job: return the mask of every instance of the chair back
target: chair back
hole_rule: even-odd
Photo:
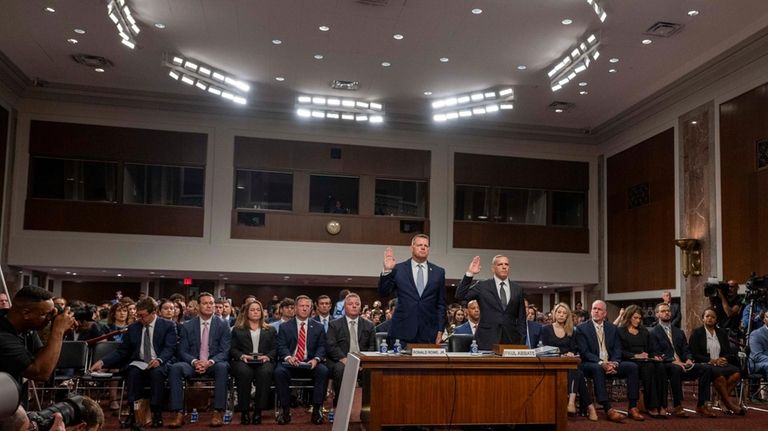
[[[375,333],[376,351],[380,350],[379,349],[380,344],[381,346],[382,341],[386,340],[388,335],[388,332],[377,332]]]
[[[96,362],[102,359],[106,356],[116,351],[122,342],[116,341],[103,341],[95,344],[91,349],[89,364],[91,365]]]
[[[84,370],[87,366],[88,352],[88,347],[86,341],[64,341],[62,344],[61,352],[55,369],[73,369],[76,371]]]
[[[469,352],[472,341],[475,337],[471,334],[454,334],[448,339],[448,352]]]

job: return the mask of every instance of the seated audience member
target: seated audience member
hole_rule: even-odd
[[[632,419],[640,421],[644,420],[637,407],[639,392],[638,368],[636,363],[622,360],[621,342],[616,328],[612,323],[605,320],[607,314],[606,303],[600,300],[595,300],[591,308],[591,320],[578,325],[576,333],[581,362],[580,367],[586,378],[592,378],[597,402],[602,405],[609,420],[615,422],[623,422],[625,415],[612,408],[606,386],[606,376],[612,376],[623,377],[627,379],[628,414]]]
[[[558,347],[562,356],[572,357],[578,355],[578,348],[570,308],[564,303],[558,303],[553,310],[554,319],[553,323],[542,327],[541,332],[541,340],[544,345]],[[568,370],[568,377],[569,399],[567,407],[568,414],[576,414],[575,398],[577,393],[579,394],[580,412],[588,417],[592,421],[597,421],[598,417],[582,372],[578,369]]]
[[[643,388],[643,400],[649,415],[654,418],[667,417],[667,412],[662,401],[667,399],[667,382],[664,365],[648,330],[642,325],[643,311],[637,305],[630,305],[626,309],[619,326],[618,331],[622,346],[622,355],[623,359],[636,362],[639,369],[639,375]]]
[[[456,327],[453,334],[469,334],[474,335],[476,331],[479,324],[480,318],[480,308],[477,300],[472,300],[468,302],[466,310],[467,310],[467,316],[468,320],[464,323]]]
[[[345,316],[330,322],[327,334],[326,353],[328,370],[333,380],[334,395],[333,406],[336,407],[340,390],[348,352],[376,351],[375,334],[375,329],[372,322],[359,318],[361,306],[360,297],[355,293],[349,293],[345,299]]]
[[[120,330],[128,327],[128,305],[117,301],[111,306],[107,320],[107,328],[109,332]],[[122,341],[123,335],[122,333],[112,337],[112,341]]]
[[[526,305],[529,312],[528,317],[530,317],[526,319],[526,325],[525,332],[523,335],[523,343],[529,348],[534,348],[538,347],[540,339],[542,324],[536,320],[538,313],[534,306],[527,307],[527,300],[525,300]],[[531,316],[530,310],[533,310],[533,319]]]
[[[65,335],[64,341],[87,341],[107,333],[108,329],[96,322],[96,306],[92,304],[87,304],[81,301],[72,301],[71,306],[71,310],[77,322],[73,330]]]
[[[395,339],[389,336],[389,334],[392,322],[391,317],[393,315],[397,306],[397,298],[394,298],[388,301],[388,309],[390,314],[390,318],[389,318],[380,324],[376,326],[376,333],[383,332],[388,333],[386,340],[388,346],[393,346],[395,342]],[[378,350],[380,346],[377,346],[377,350]]]
[[[672,320],[671,321],[673,325],[679,328],[681,324],[681,320],[680,305],[672,302],[671,292],[665,290],[662,295],[662,302],[666,303],[670,307]]]
[[[168,372],[168,365],[171,361],[175,352],[177,341],[175,323],[159,317],[157,313],[155,301],[148,296],[137,303],[137,321],[130,325],[117,350],[97,361],[90,367],[91,371],[98,371],[104,368],[122,368],[125,375],[127,390],[127,399],[130,412],[128,418],[121,426],[125,428],[135,426],[134,411],[134,402],[142,398],[141,393],[144,387],[149,384],[151,392],[150,407],[152,414],[152,428],[162,427],[162,410],[165,397],[165,382]],[[130,364],[136,360],[147,364],[145,370]]]
[[[268,408],[271,384],[276,356],[276,330],[266,323],[266,317],[261,303],[255,299],[251,302],[243,305],[233,328],[230,351],[231,363],[231,373],[234,377],[238,392],[238,404],[235,409],[241,412],[241,425],[260,424],[262,420],[262,411]],[[252,416],[249,407],[252,386],[255,387],[254,406]]]
[[[277,336],[277,346],[278,362],[274,374],[274,380],[280,406],[280,412],[277,419],[279,425],[283,425],[289,423],[291,419],[290,410],[290,382],[292,377],[312,377],[314,386],[312,396],[312,413],[311,422],[315,424],[322,424],[323,420],[321,408],[325,397],[328,378],[328,368],[323,364],[326,354],[326,335],[322,325],[318,322],[309,318],[312,306],[312,301],[308,296],[302,295],[295,300],[296,317],[282,323]]]
[[[279,329],[282,323],[284,323],[293,319],[296,313],[296,304],[294,300],[290,298],[285,298],[281,301],[279,309],[280,319],[269,324],[279,333]]]
[[[237,315],[230,302],[228,299],[224,299],[223,302],[222,316],[220,317],[226,322],[227,322],[230,327],[233,327],[235,323]]]
[[[168,375],[168,381],[170,388],[169,409],[175,413],[173,420],[167,425],[171,428],[177,428],[184,424],[183,403],[183,383],[185,378],[193,376],[212,376],[215,381],[214,401],[213,405],[215,410],[210,425],[216,427],[223,425],[223,417],[222,413],[226,407],[227,385],[229,370],[229,365],[228,361],[230,349],[231,335],[228,325],[221,319],[213,317],[214,309],[214,299],[211,293],[203,292],[198,299],[198,316],[182,325],[180,329],[180,341],[177,351],[177,362],[171,365]]]
[[[0,309],[9,309],[10,307],[10,300],[8,294],[5,292],[0,292]]]
[[[198,301],[193,299],[187,302],[183,319],[184,321],[188,321],[198,316]]]
[[[746,414],[746,409],[733,402],[730,397],[741,377],[737,364],[738,358],[731,349],[726,332],[716,326],[717,319],[716,310],[707,307],[702,314],[703,326],[697,328],[692,331],[689,340],[690,348],[694,362],[710,364],[711,370],[711,377],[713,385],[724,405],[723,411],[727,414],[737,413],[741,415]]]
[[[327,334],[330,321],[334,319],[331,315],[332,304],[330,297],[326,295],[322,295],[317,298],[316,316],[313,318],[322,324],[326,333]]]
[[[172,300],[168,299],[161,299],[159,302],[158,316],[166,320],[171,321],[175,321],[176,308],[176,304]]]
[[[342,317],[344,312],[344,304],[345,304],[344,300],[347,294],[351,292],[347,289],[342,289],[339,294],[339,299],[334,306],[333,317],[335,319]]]
[[[666,372],[672,391],[674,408],[670,413],[679,417],[688,417],[681,404],[683,398],[682,381],[689,381],[698,379],[698,386],[697,413],[705,417],[711,417],[715,416],[708,404],[710,396],[711,369],[704,364],[694,363],[684,332],[671,324],[671,311],[668,305],[660,302],[656,307],[656,312],[658,324],[649,331],[664,361]],[[666,397],[662,402],[663,407],[666,402]]]
[[[447,324],[443,331],[442,340],[445,341],[452,335],[456,327],[461,325],[465,323],[466,319],[466,315],[464,310],[460,305],[455,308],[449,308],[449,314],[447,320]]]
[[[763,374],[764,378],[768,380],[768,310],[763,310],[760,315],[763,326],[753,331],[750,335],[749,344],[750,348],[749,363],[750,373]]]

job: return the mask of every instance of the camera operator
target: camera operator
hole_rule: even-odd
[[[717,288],[718,293],[717,297],[710,297],[710,301],[717,314],[717,326],[728,331],[732,334],[738,333],[741,323],[741,316],[743,304],[743,296],[738,294],[739,284],[734,280],[728,280],[727,284],[727,288]]]
[[[9,310],[0,312],[0,371],[8,372],[24,389],[22,393],[27,394],[23,379],[40,380],[47,380],[54,370],[60,354],[64,333],[74,325],[75,321],[68,307],[58,314],[48,290],[33,286],[25,286],[13,297],[13,305]],[[36,332],[53,320],[53,322],[47,344],[43,346]],[[26,395],[21,402],[26,405]]]
[[[97,431],[104,425],[104,414],[97,402],[88,397],[75,395],[62,402],[53,405],[44,410],[35,412],[25,412],[21,405],[10,420],[0,422],[0,431]]]

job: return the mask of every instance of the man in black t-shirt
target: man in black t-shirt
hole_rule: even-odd
[[[734,334],[738,333],[740,328],[743,303],[743,297],[738,294],[739,284],[734,280],[728,280],[728,289],[718,289],[718,297],[714,298],[710,298],[711,305],[715,309],[717,316],[717,326],[723,329],[729,330]]]
[[[13,306],[0,316],[0,371],[7,372],[22,385],[24,378],[34,380],[47,380],[54,370],[60,354],[64,333],[74,325],[75,320],[68,308],[57,314],[53,304],[51,293],[39,287],[27,286],[20,290],[13,298]],[[43,346],[35,331],[42,329],[53,320],[47,345]],[[22,400],[26,405],[26,395]]]

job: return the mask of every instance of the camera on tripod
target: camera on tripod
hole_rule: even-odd
[[[746,302],[754,302],[764,307],[768,305],[768,275],[758,277],[753,273],[747,281],[746,284],[746,291],[745,298]]]
[[[724,282],[710,279],[705,285],[704,290],[704,295],[709,298],[716,298],[719,296],[719,292],[723,292],[723,295],[727,296],[729,290],[729,286],[727,282]]]

